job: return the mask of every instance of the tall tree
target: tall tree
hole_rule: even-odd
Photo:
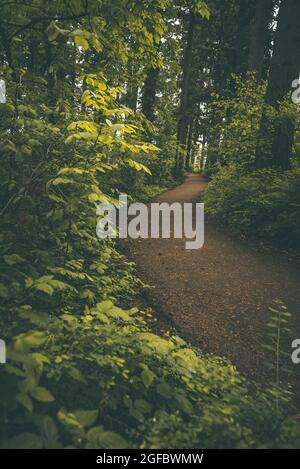
[[[189,16],[189,20],[188,31],[183,64],[183,74],[181,92],[179,112],[178,120],[176,162],[176,174],[181,175],[185,166],[185,149],[187,137],[189,120],[189,115],[188,102],[190,82],[191,72],[192,56],[193,48],[196,17],[194,12],[190,11]]]
[[[255,14],[253,20],[251,33],[249,53],[248,64],[248,70],[251,72],[255,72],[257,78],[260,79],[262,76],[265,54],[266,45],[268,34],[269,25],[272,17],[274,2],[273,0],[257,0],[256,5]]]
[[[188,129],[187,146],[186,153],[186,157],[185,166],[187,170],[190,168],[192,156],[193,143],[194,123],[193,119],[190,119],[190,121]]]
[[[299,77],[300,63],[300,55],[299,51],[300,43],[300,4],[299,0],[282,0],[278,18],[278,25],[276,34],[268,84],[265,100],[266,105],[271,107],[279,111],[280,103],[291,89],[292,81]],[[256,156],[257,166],[277,166],[284,170],[290,167],[295,125],[293,116],[288,113],[279,113],[276,119],[272,118],[266,107],[263,113],[259,135]]]
[[[156,92],[159,72],[158,68],[151,67],[147,72],[147,75],[144,83],[142,99],[142,110],[149,121],[153,122],[154,120],[155,103],[156,97]]]

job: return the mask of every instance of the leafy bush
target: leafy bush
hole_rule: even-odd
[[[300,233],[300,170],[295,168],[283,173],[277,170],[271,169],[256,170],[249,173],[242,172],[238,166],[232,163],[219,171],[212,179],[204,198],[207,212],[217,216],[232,227],[235,232],[245,235],[255,235],[262,238],[274,239],[278,242],[299,247]]]
[[[1,447],[15,447],[56,448],[61,447],[109,448],[146,447],[158,448],[243,447],[268,446],[285,444],[294,445],[298,434],[286,435],[285,427],[290,405],[284,398],[276,411],[273,394],[266,391],[251,397],[244,382],[232,365],[213,356],[203,356],[191,348],[179,337],[160,337],[149,330],[149,319],[146,314],[133,309],[126,311],[114,306],[111,301],[103,301],[92,307],[85,306],[83,315],[70,314],[67,310],[58,317],[49,317],[24,307],[20,315],[24,332],[17,335],[9,347],[8,364],[1,369]],[[28,320],[32,326],[25,325]]]
[[[214,125],[213,130],[217,135],[216,144],[210,144],[208,149],[206,174],[211,175],[211,180],[204,198],[207,213],[216,216],[229,225],[236,233],[270,239],[285,245],[299,246],[300,234],[300,173],[297,161],[297,133],[292,169],[283,172],[280,168],[273,166],[271,160],[264,162],[264,170],[259,166],[256,160],[256,148],[264,102],[265,88],[265,82],[259,83],[251,73],[246,79],[237,76],[233,77],[233,82],[236,88],[236,92],[234,96],[227,99],[216,99],[213,103],[210,118],[216,121],[220,127]],[[282,102],[278,111],[269,108],[270,119],[276,121],[281,119],[286,115],[292,115],[298,122],[299,118],[296,107],[287,98]]]
[[[259,128],[264,98],[266,84],[262,83],[258,85],[257,81],[253,75],[249,73],[248,77],[232,76],[232,87],[235,88],[235,92],[226,97],[213,94],[210,111],[206,118],[209,129],[208,134],[209,144],[205,151],[206,160],[205,173],[209,175],[217,173],[222,165],[227,165],[231,163],[238,164],[246,170],[253,169],[255,157],[256,143],[256,139]]]

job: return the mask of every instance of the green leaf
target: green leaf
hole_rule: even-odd
[[[95,202],[99,201],[99,194],[92,192],[94,193],[90,193],[88,196],[88,198],[89,202],[93,203],[97,203]]]
[[[80,36],[76,35],[74,39],[77,46],[81,47],[85,50],[88,50],[89,48],[89,44],[87,40],[82,36]]]
[[[50,319],[49,315],[48,314],[44,312],[30,311],[22,311],[18,316],[27,320],[31,323],[40,326],[45,326],[49,323]]]
[[[31,355],[37,363],[42,364],[46,363],[49,364],[51,363],[49,358],[44,355],[41,353],[32,353]]]
[[[155,375],[147,366],[147,368],[143,370],[141,376],[143,383],[147,389],[153,382],[155,377]]]
[[[71,434],[80,435],[84,434],[83,433],[83,427],[74,414],[75,413],[68,412],[64,409],[60,409],[57,415],[58,420],[62,423]]]
[[[17,254],[12,254],[10,255],[5,255],[3,256],[5,263],[11,266],[20,263],[25,262],[25,259]]]
[[[24,333],[19,335],[15,337],[15,350],[19,351],[29,349],[34,347],[38,347],[43,344],[45,343],[48,338],[48,335],[44,332],[37,331],[33,331],[33,332]]]
[[[34,288],[43,292],[49,295],[51,297],[54,292],[54,288],[50,285],[46,283],[36,283],[34,286]]]
[[[88,427],[94,424],[98,416],[98,410],[78,410],[73,412],[76,418],[80,423],[83,427]]]
[[[128,448],[128,445],[124,438],[115,432],[111,432],[105,431],[100,427],[91,428],[87,434],[87,440],[86,449],[124,449]]]
[[[53,418],[47,415],[46,414],[43,418],[41,428],[42,432],[45,442],[45,446],[47,449],[51,449],[60,448],[61,444],[57,441],[59,436],[56,424],[54,422]]]
[[[47,35],[50,42],[55,41],[60,34],[64,34],[69,32],[66,30],[60,29],[55,22],[56,21],[52,21],[46,30]]]
[[[172,396],[172,388],[164,381],[162,381],[162,382],[158,384],[156,388],[158,393],[163,397],[167,399],[170,399]]]
[[[74,367],[73,367],[68,370],[68,371],[69,374],[72,378],[81,383],[86,384],[86,381],[80,370]]]
[[[152,405],[150,403],[143,399],[138,399],[134,401],[134,407],[138,412],[142,414],[146,414],[150,413],[152,409]]]
[[[72,184],[73,182],[73,181],[67,178],[65,178],[57,177],[59,178],[55,178],[52,182],[52,184],[53,186],[64,185]]]
[[[45,402],[51,402],[55,400],[54,396],[45,388],[43,387],[38,386],[30,390],[30,393],[32,397],[38,401]]]
[[[33,408],[33,404],[31,398],[25,393],[18,393],[16,397],[17,401],[26,409],[30,412],[32,412]]]
[[[41,449],[43,446],[43,442],[41,437],[36,434],[27,432],[20,434],[1,444],[1,447],[7,449]]]
[[[59,31],[54,22],[55,21],[52,21],[46,30],[46,31],[48,38],[49,41],[53,41],[58,37],[59,33]]]

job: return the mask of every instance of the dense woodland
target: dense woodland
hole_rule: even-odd
[[[119,249],[115,240],[99,240],[96,236],[96,203],[107,201],[117,204],[118,195],[126,192],[132,201],[145,201],[181,181],[189,170],[204,173],[210,180],[204,199],[207,213],[227,224],[233,233],[298,250],[300,238],[300,160],[299,107],[291,99],[292,91],[297,98],[300,64],[300,0],[70,0],[1,0],[0,37],[0,77],[6,82],[6,103],[0,104],[1,191],[1,223],[0,334],[7,344],[7,363],[0,366],[0,445],[4,448],[115,448],[300,447],[300,429],[291,389],[277,378],[263,389],[241,376],[227,360],[203,354],[174,333],[158,333],[153,324],[156,313],[134,307],[144,287],[132,264]],[[288,313],[281,304],[281,312],[288,317]]]

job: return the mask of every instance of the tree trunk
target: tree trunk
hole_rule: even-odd
[[[191,165],[191,156],[193,145],[193,140],[194,124],[192,118],[189,125],[188,133],[187,144],[186,158],[186,162],[185,166],[186,170],[189,170]]]
[[[150,68],[147,73],[147,76],[144,85],[142,100],[142,111],[150,122],[153,122],[154,120],[155,102],[156,98],[157,80],[158,82],[159,70],[156,68]]]
[[[156,94],[158,82],[159,72],[159,68],[150,67],[147,71],[147,75],[144,84],[142,98],[141,103],[142,111],[145,115],[149,121],[154,122],[155,110],[156,98]],[[161,41],[157,48],[157,53],[158,55],[161,47]]]
[[[137,110],[138,96],[138,86],[136,83],[132,82],[131,82],[127,84],[126,101],[126,106],[127,106],[133,110],[135,111]]]
[[[132,64],[132,60],[131,59],[129,64],[128,62],[128,73],[126,83],[126,95],[125,93],[124,101],[125,105],[135,111],[137,110],[138,100],[139,91],[139,87],[137,79],[137,70],[133,63]]]
[[[189,21],[188,33],[186,46],[184,55],[183,70],[183,76],[179,114],[178,118],[177,139],[176,164],[176,173],[178,176],[182,175],[185,165],[186,145],[189,117],[188,101],[190,84],[192,58],[194,35],[196,19],[194,12],[190,12]]]
[[[205,166],[204,155],[205,157],[205,149],[207,141],[207,138],[205,134],[202,139],[201,151],[200,156],[199,166],[200,172],[202,172]]]
[[[51,67],[53,60],[53,47],[46,36],[44,37],[45,51],[45,72],[47,83],[47,105],[53,110],[56,103],[56,79],[55,73]],[[50,119],[53,124],[55,120],[53,112]]]
[[[233,28],[234,33],[232,39],[233,40],[232,47],[232,56],[229,55],[229,61],[226,67],[227,71],[227,79],[229,78],[230,88],[235,92],[231,78],[231,74],[243,74],[247,71],[249,51],[249,38],[253,19],[255,11],[254,4],[254,0],[235,0],[237,7],[237,12],[236,17],[232,20],[236,23],[228,26]],[[223,34],[228,38],[228,31],[224,30]],[[224,2],[224,7],[226,10],[226,2]],[[225,48],[227,41],[225,40]]]
[[[256,5],[255,15],[253,21],[251,34],[249,54],[248,63],[248,70],[251,72],[255,72],[258,80],[261,79],[263,70],[264,61],[266,45],[268,34],[269,24],[272,16],[273,6],[273,0],[257,0]]]
[[[299,0],[283,0],[280,8],[278,20],[278,26],[275,37],[273,57],[271,63],[270,75],[265,100],[266,108],[263,113],[260,129],[257,148],[256,157],[257,167],[263,167],[274,166],[282,168],[284,170],[289,168],[291,159],[295,124],[293,117],[287,114],[277,116],[276,121],[270,115],[266,107],[270,106],[279,111],[280,103],[291,89],[292,82],[299,77],[300,61],[300,56],[299,52],[300,44],[300,4]]]

